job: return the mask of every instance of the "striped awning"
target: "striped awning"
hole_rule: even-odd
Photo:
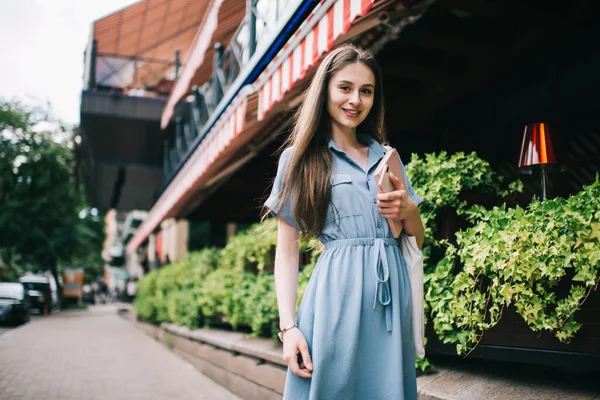
[[[134,252],[137,248],[163,220],[171,216],[172,212],[186,199],[190,191],[201,188],[203,184],[209,177],[206,171],[232,144],[244,130],[246,117],[247,99],[250,87],[243,88],[210,131],[205,138],[191,155],[181,169],[163,192],[134,236],[127,245],[127,252]]]
[[[258,91],[258,119],[262,120],[264,116],[283,95],[292,88],[294,84],[304,76],[309,68],[317,63],[323,54],[331,49],[339,37],[347,33],[356,18],[366,15],[377,0],[321,0],[320,5],[314,9],[301,26],[286,43],[252,86],[245,87],[231,104],[162,194],[143,223],[128,244],[127,249],[129,253],[133,252],[163,220],[176,214],[193,191],[201,189],[209,179],[207,171],[218,160],[222,153],[230,148],[244,129],[248,96]]]
[[[355,19],[368,13],[376,0],[324,0],[320,6],[314,9],[305,22],[292,36],[257,80],[254,85],[259,94],[258,101],[258,120],[262,120],[264,116],[293,86],[297,81],[303,78],[309,68],[318,62],[322,54],[329,51],[334,45],[338,37],[348,32]]]
[[[214,47],[216,43],[220,43],[227,47],[238,27],[243,20],[246,12],[245,2],[238,0],[211,0],[205,16],[187,53],[184,64],[167,101],[161,119],[161,128],[165,129],[171,120],[176,104],[190,92],[193,86],[205,83],[210,77],[213,72]]]

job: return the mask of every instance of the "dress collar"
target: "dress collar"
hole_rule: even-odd
[[[370,135],[361,133],[357,133],[357,140],[361,143],[368,146],[371,153],[379,159],[385,155],[386,151],[384,147],[374,138]],[[331,138],[328,144],[328,148],[336,151],[342,153],[344,153],[335,143]]]
[[[374,138],[370,135],[361,133],[357,133],[357,140],[364,145],[368,146],[369,150],[367,165],[367,169],[365,172],[369,173],[375,165],[377,165],[381,159],[382,159],[386,152],[385,148]],[[338,147],[332,139],[330,139],[328,144],[328,148],[340,154],[350,161],[355,163],[347,154]]]

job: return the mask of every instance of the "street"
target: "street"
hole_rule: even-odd
[[[0,400],[26,399],[63,400],[74,399],[93,400],[116,399],[164,400],[195,399],[225,400],[240,399],[201,374],[189,364],[160,344],[136,329],[130,322],[118,317],[115,305],[91,306],[87,310],[65,311],[49,317],[32,318],[30,323],[14,329],[3,327],[0,330]]]

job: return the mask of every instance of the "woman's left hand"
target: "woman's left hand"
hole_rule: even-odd
[[[395,189],[394,191],[386,193],[380,193],[377,195],[379,211],[385,219],[403,220],[418,212],[418,206],[411,198],[399,179],[390,172],[389,177]]]

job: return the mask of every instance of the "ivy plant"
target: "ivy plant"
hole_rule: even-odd
[[[597,177],[595,182],[567,199],[559,198],[542,201],[536,199],[526,208],[501,206],[486,210],[479,208],[472,211],[471,219],[477,221],[473,226],[456,234],[456,245],[449,244],[445,257],[439,262],[434,274],[429,275],[426,301],[430,307],[435,331],[444,342],[455,343],[458,354],[468,354],[480,341],[485,331],[497,324],[505,308],[510,304],[534,332],[549,331],[559,340],[568,344],[581,326],[573,317],[592,290],[598,288],[600,264],[600,183]],[[566,281],[569,287],[567,296],[561,297],[556,290],[557,286]],[[454,274],[459,265],[459,272]]]
[[[423,157],[413,154],[410,162],[406,166],[407,174],[414,189],[424,200],[419,209],[425,228],[425,245],[424,249],[425,263],[431,270],[439,260],[428,263],[430,252],[433,247],[444,247],[446,242],[442,239],[436,239],[439,229],[439,221],[444,210],[451,210],[460,216],[466,216],[474,205],[461,198],[462,194],[469,192],[481,194],[496,198],[505,198],[522,191],[522,181],[516,181],[504,186],[504,177],[494,172],[488,162],[482,159],[474,152],[467,154],[460,152],[450,155],[446,152],[427,154]]]

